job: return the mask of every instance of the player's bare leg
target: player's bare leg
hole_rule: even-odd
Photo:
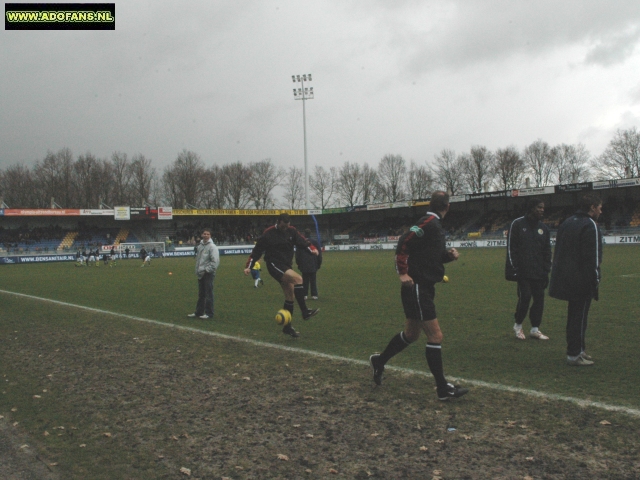
[[[284,274],[281,285],[285,294],[285,300],[293,302],[294,298],[295,298],[301,310],[303,318],[306,320],[318,313],[319,309],[315,309],[311,310],[307,308],[306,302],[304,296],[303,279],[299,274],[291,269],[288,269]]]

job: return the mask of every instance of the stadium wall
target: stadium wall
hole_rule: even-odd
[[[54,262],[76,261],[75,255],[24,255],[22,256],[12,256],[0,257],[0,265],[15,264],[26,264]],[[396,243],[382,243],[376,244],[334,245],[329,245],[323,248],[326,251],[350,251],[383,250],[394,250],[396,247]],[[447,248],[477,248],[506,247],[506,240],[473,240],[471,241],[447,241]],[[626,245],[640,245],[640,235],[633,235],[631,236],[607,236],[603,237],[605,244],[611,245],[615,244]],[[232,246],[219,247],[219,251],[220,255],[249,255],[252,251],[253,246],[240,245]],[[194,253],[193,248],[182,250],[178,250],[164,253],[164,257],[193,257]],[[555,245],[555,238],[551,238],[552,245]],[[129,260],[136,260],[134,257]]]

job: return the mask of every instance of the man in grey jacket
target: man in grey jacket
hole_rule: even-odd
[[[197,305],[194,313],[188,315],[188,317],[193,318],[197,317],[203,319],[213,318],[214,312],[213,282],[219,264],[219,253],[218,249],[211,239],[211,229],[204,229],[201,236],[201,241],[196,250],[196,261],[195,272],[197,276],[199,288]]]

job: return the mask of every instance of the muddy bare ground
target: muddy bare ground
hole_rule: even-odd
[[[429,379],[389,371],[381,388],[373,385],[368,367],[250,345],[152,325],[139,324],[98,315],[89,320],[68,309],[68,317],[61,324],[0,314],[0,416],[0,477],[5,478],[117,478],[130,479],[227,478],[486,479],[640,479],[640,420],[628,416],[478,388],[454,403],[438,402]],[[304,337],[287,343],[304,348]]]

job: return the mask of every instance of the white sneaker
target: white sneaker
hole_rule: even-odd
[[[205,314],[201,316],[198,317],[201,319],[207,319],[211,318],[207,315]]]
[[[545,335],[541,332],[539,330],[535,332],[530,332],[529,336],[532,338],[540,340],[549,340],[549,337]]]
[[[314,300],[318,300],[318,296],[312,296],[313,301]]]
[[[520,340],[526,340],[526,337],[522,329],[514,329],[516,338]]]
[[[190,313],[192,314],[188,314],[187,317],[191,318],[195,318],[196,316],[196,314],[194,313]]]

